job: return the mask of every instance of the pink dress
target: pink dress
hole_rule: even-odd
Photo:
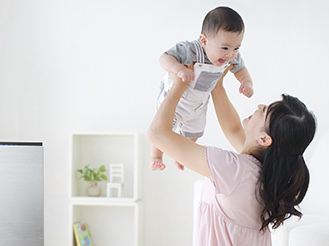
[[[261,163],[251,155],[239,154],[214,147],[206,147],[206,156],[211,178],[206,180],[202,189],[198,213],[196,244],[198,246],[271,246],[271,238],[270,231],[260,232],[259,230],[261,226],[260,213],[263,207],[256,198],[257,188],[257,182]]]

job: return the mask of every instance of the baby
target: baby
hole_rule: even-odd
[[[171,88],[173,81],[170,74],[175,74],[189,84],[177,106],[173,123],[173,130],[195,142],[199,137],[203,136],[206,122],[206,113],[210,95],[216,84],[227,67],[231,64],[234,65],[230,70],[241,84],[238,91],[248,97],[253,96],[253,82],[239,52],[244,33],[244,24],[242,19],[238,13],[227,7],[218,7],[207,14],[203,22],[201,33],[199,39],[191,42],[187,41],[178,43],[173,47],[164,53],[160,58],[160,64],[167,72],[161,83],[161,90],[157,100],[157,109]],[[163,170],[165,167],[162,160],[163,152],[151,145],[151,170]],[[179,169],[183,170],[184,168],[181,164],[175,162]],[[193,70],[186,67],[191,64],[195,67]]]

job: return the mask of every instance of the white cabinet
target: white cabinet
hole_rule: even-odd
[[[70,213],[71,223],[70,228],[72,232],[72,241],[70,245],[73,245],[73,224],[78,222],[89,225],[91,236],[95,245],[111,245],[116,246],[129,245],[136,246],[141,245],[141,226],[140,213],[141,209],[140,190],[140,174],[139,170],[140,156],[140,136],[136,133],[78,133],[71,136],[71,151],[70,182],[71,186],[70,199]],[[124,182],[122,192],[122,196],[119,198],[115,197],[111,198],[106,197],[106,181],[97,182],[102,189],[102,195],[99,197],[88,197],[86,194],[86,189],[89,184],[80,178],[77,170],[82,168],[86,165],[95,168],[104,165],[109,171],[109,165],[115,163],[119,163],[124,165]]]

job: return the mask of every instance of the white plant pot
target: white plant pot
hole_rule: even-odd
[[[89,187],[87,187],[86,192],[88,196],[97,197],[101,195],[101,187],[98,186],[98,182],[96,181],[91,181]]]

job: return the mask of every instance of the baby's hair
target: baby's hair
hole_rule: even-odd
[[[208,12],[208,13],[205,17],[203,23],[201,33],[207,36],[209,36],[217,34],[219,30],[223,29],[221,30],[232,32],[236,32],[240,33],[244,31],[244,23],[241,17],[237,12],[232,9],[228,7],[218,7]]]

